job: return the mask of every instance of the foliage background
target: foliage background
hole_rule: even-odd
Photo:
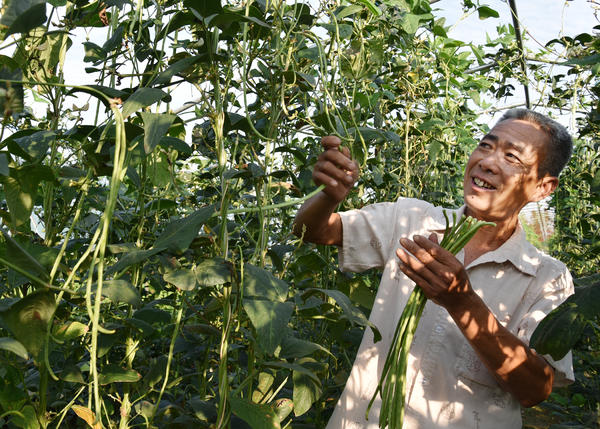
[[[304,244],[290,233],[296,206],[315,190],[310,177],[322,134],[339,134],[361,165],[361,179],[341,210],[409,195],[452,207],[461,204],[462,167],[477,138],[489,128],[484,119],[526,83],[535,88],[536,104],[554,116],[569,114],[578,123],[575,154],[553,199],[555,233],[547,249],[569,265],[579,284],[575,298],[550,317],[539,333],[539,348],[558,355],[573,346],[578,381],[525,415],[529,427],[594,427],[598,425],[598,334],[596,302],[600,218],[598,37],[597,30],[553,40],[535,52],[520,51],[513,26],[499,26],[498,36],[480,45],[449,38],[444,20],[435,17],[427,0],[399,0],[309,3],[259,0],[243,2],[209,0],[155,1],[13,0],[3,3],[0,21],[0,103],[1,107],[0,164],[2,235],[0,243],[0,418],[6,427],[182,427],[323,428],[347,378],[363,329],[377,329],[366,322],[378,282],[378,274],[350,275],[337,271],[336,249]],[[64,64],[69,53],[84,49],[87,85],[73,85]],[[465,0],[460,7],[484,20],[499,13],[485,4]],[[24,105],[25,93],[47,107],[41,116]],[[73,33],[84,31],[87,41],[75,44]],[[191,101],[174,105],[183,93]],[[526,59],[528,76],[520,69]]]

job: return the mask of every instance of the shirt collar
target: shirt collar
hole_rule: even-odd
[[[519,222],[516,229],[509,239],[505,242],[497,249],[485,253],[470,264],[467,268],[471,268],[478,265],[490,262],[501,263],[508,261],[516,268],[527,275],[535,276],[538,268],[541,262],[541,257],[539,251],[530,243],[526,240],[526,234],[519,220]],[[429,230],[443,233],[445,229],[446,224],[442,208],[434,212],[430,218]],[[450,220],[452,220],[452,213],[455,212],[458,220],[463,215],[466,207],[464,205],[456,210],[446,210]]]

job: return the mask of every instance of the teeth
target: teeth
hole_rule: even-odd
[[[483,188],[488,189],[495,189],[482,180],[478,178],[474,178],[473,180],[476,185]]]

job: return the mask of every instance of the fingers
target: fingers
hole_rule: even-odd
[[[467,275],[463,265],[449,252],[438,245],[436,236],[432,235],[428,239],[423,236],[415,235],[412,240],[403,237],[399,242],[403,247],[396,249],[400,270],[421,287],[428,298],[445,307],[453,305],[463,299],[465,295],[473,292]]]
[[[323,146],[325,150],[334,149],[338,149],[341,144],[341,139],[339,138],[340,137],[328,135],[330,136],[325,136],[321,138],[321,143]]]
[[[401,244],[405,249],[397,248],[396,253],[402,265],[401,269],[415,281],[417,281],[409,274],[409,270],[428,282],[429,283],[435,283],[439,282],[441,273],[445,272],[447,268],[436,260],[435,257],[411,240],[405,239],[401,239]]]
[[[415,235],[412,240],[405,238],[400,239],[400,243],[404,249],[401,248],[397,249],[396,253],[402,265],[402,271],[419,284],[413,275],[409,275],[408,269],[417,275],[431,285],[440,285],[445,282],[452,281],[453,277],[452,272],[460,269],[460,262],[453,255],[442,248],[433,241],[438,239],[432,236],[428,239],[419,235]]]
[[[348,148],[344,147],[340,148],[341,140],[335,136],[326,136],[322,138],[321,143],[326,150],[320,155],[313,171],[313,180],[318,185],[322,184],[326,186],[324,192],[339,201],[345,198],[348,192],[352,187],[359,175],[359,169],[357,163],[352,160]]]
[[[430,282],[411,266],[411,257],[402,249],[398,248],[396,251],[399,261],[399,265],[403,273],[405,274],[418,285],[422,287],[426,293],[429,298],[428,288]]]

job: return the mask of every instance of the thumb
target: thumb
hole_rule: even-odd
[[[432,232],[429,236],[429,240],[435,243],[436,244],[438,244],[438,239],[437,234],[433,233]]]

